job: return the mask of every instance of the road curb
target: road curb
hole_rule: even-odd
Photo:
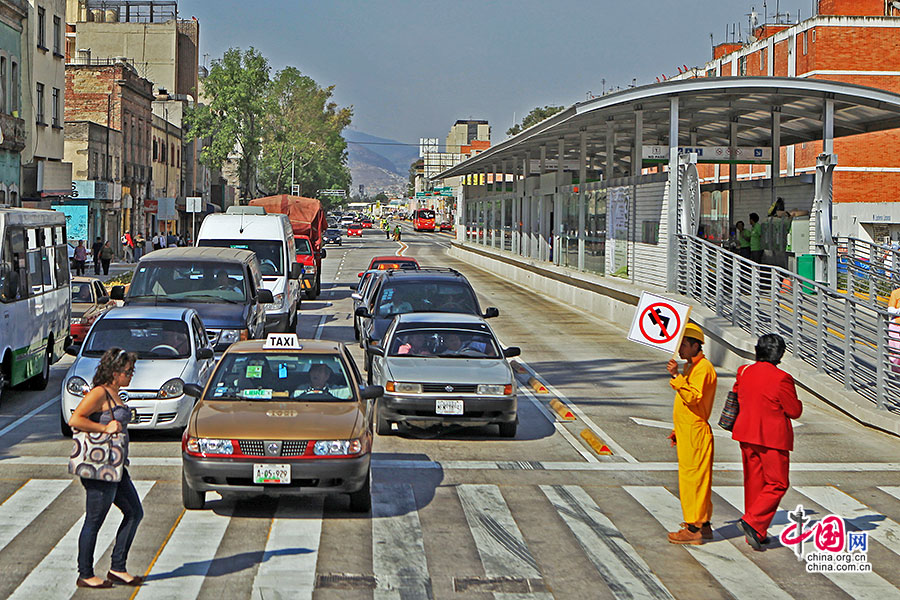
[[[576,416],[572,412],[566,405],[557,398],[553,398],[550,402],[550,406],[563,421],[572,421],[576,420]]]
[[[612,452],[608,446],[590,429],[585,429],[581,431],[580,435],[598,455],[612,455]]]

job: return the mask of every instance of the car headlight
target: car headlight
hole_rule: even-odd
[[[218,341],[221,343],[232,343],[248,339],[248,329],[222,329]]]
[[[363,448],[362,440],[356,439],[354,440],[325,440],[317,441],[314,446],[314,455],[319,456],[352,455],[359,454]]]
[[[284,305],[284,293],[280,293],[273,296],[273,303],[267,304],[264,306],[268,309],[280,310]]]
[[[83,397],[90,389],[90,387],[84,379],[78,376],[72,376],[66,383],[66,391],[78,397]]]
[[[422,393],[422,385],[417,383],[411,383],[388,381],[385,387],[386,391],[398,393],[407,393],[418,394]]]
[[[162,385],[158,393],[158,398],[164,399],[167,398],[171,398],[183,395],[183,388],[184,382],[179,378],[173,378]]]
[[[221,455],[234,453],[234,445],[232,440],[201,438],[191,438],[187,439],[186,448],[190,453],[207,454],[217,454]]]
[[[479,384],[476,389],[476,393],[482,395],[510,395],[512,392],[512,385]]]

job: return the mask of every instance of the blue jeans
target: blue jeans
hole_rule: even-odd
[[[123,513],[123,519],[118,529],[112,553],[110,570],[126,573],[126,560],[138,526],[143,516],[143,509],[138,495],[127,471],[125,469],[120,482],[110,482],[81,478],[81,482],[86,491],[86,511],[84,523],[78,542],[78,567],[79,577],[86,579],[94,576],[93,562],[97,536],[111,506],[115,504]]]

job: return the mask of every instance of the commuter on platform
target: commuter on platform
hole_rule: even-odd
[[[670,543],[698,545],[713,538],[711,523],[712,507],[711,495],[713,455],[714,450],[712,433],[708,421],[716,393],[717,377],[714,367],[701,351],[705,338],[700,326],[689,322],[684,329],[684,334],[679,350],[679,356],[687,361],[681,375],[678,370],[678,362],[673,358],[668,362],[667,369],[672,377],[670,384],[675,391],[673,415],[674,428],[668,437],[677,449],[678,463],[679,493],[684,521],[680,531],[668,533]]]
[[[110,263],[114,255],[113,251],[108,240],[103,245],[100,251],[99,255],[103,270],[103,275],[108,275],[109,271]]]
[[[751,229],[749,237],[750,243],[750,259],[757,263],[761,263],[763,254],[762,243],[762,230],[758,214],[754,212],[749,215],[749,220]]]
[[[100,236],[97,236],[95,242],[92,246],[92,257],[94,265],[94,271],[95,275],[100,275],[101,264],[100,259],[100,254],[103,247],[103,243]]]
[[[789,485],[789,452],[793,450],[793,433],[791,421],[802,414],[802,405],[797,396],[793,377],[776,366],[780,362],[785,350],[785,341],[778,334],[765,334],[759,338],[755,348],[757,362],[739,369],[733,391],[737,395],[740,408],[733,427],[732,438],[740,443],[744,480],[744,513],[739,523],[748,543],[756,550],[761,550],[763,545],[768,543],[767,530]]]
[[[745,228],[745,223],[740,219],[735,225],[735,235],[738,246],[738,254],[745,258],[750,259],[750,236],[751,232]]]
[[[891,370],[895,373],[900,374],[900,288],[896,288],[891,294],[888,304],[887,312],[893,317],[888,325],[888,348],[889,360],[891,364]]]
[[[73,258],[74,268],[76,276],[83,276],[84,274],[85,264],[87,256],[87,249],[85,248],[83,240],[79,240],[74,252]]]

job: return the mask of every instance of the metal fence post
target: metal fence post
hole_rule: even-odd
[[[845,383],[845,389],[849,391],[853,389],[852,383],[852,357],[851,353],[853,346],[853,316],[856,310],[855,303],[848,301],[845,302],[844,321],[844,363],[843,367]]]
[[[793,353],[796,358],[801,358],[800,345],[801,334],[800,333],[801,322],[800,307],[800,287],[803,283],[799,277],[793,278],[792,293],[792,310],[793,320],[792,333]]]
[[[876,368],[876,389],[877,405],[878,409],[884,410],[887,397],[886,364],[888,355],[887,339],[888,335],[888,320],[885,315],[878,313],[876,317],[877,321]]]
[[[824,319],[824,294],[822,290],[818,291],[816,303],[816,320],[817,324],[816,347],[816,368],[819,373],[824,373],[824,339],[826,332],[826,325]]]
[[[776,325],[776,314],[778,298],[779,288],[777,287],[775,282],[777,270],[773,266],[772,271],[773,279],[772,284],[770,287],[770,318],[769,325],[771,333],[776,333],[777,330]]]
[[[732,264],[731,309],[731,322],[732,326],[737,326],[737,300],[740,293],[740,262],[737,254],[733,254],[730,258]]]
[[[759,335],[757,327],[758,325],[758,305],[757,301],[759,294],[759,285],[760,281],[759,272],[759,266],[755,264],[751,267],[751,287],[749,296],[751,313],[750,318],[750,332],[754,337]]]
[[[724,261],[723,252],[717,250],[716,255],[716,299],[715,310],[717,315],[722,316],[724,313],[722,303],[723,288],[725,287],[725,282]]]

